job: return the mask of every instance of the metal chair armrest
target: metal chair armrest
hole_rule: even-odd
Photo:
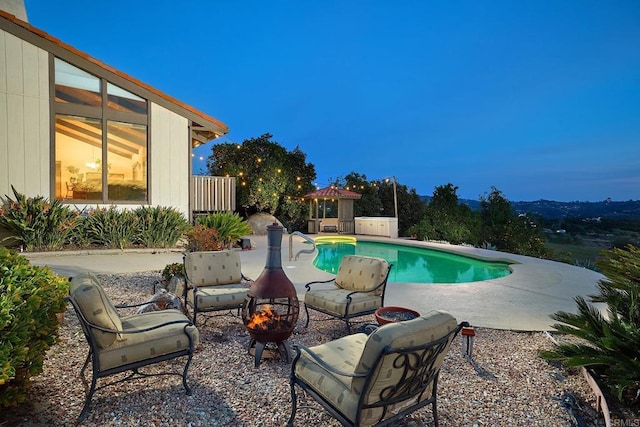
[[[313,281],[306,284],[305,283],[305,287],[307,291],[311,290],[311,285],[318,284],[328,283],[336,281],[335,280],[335,278],[332,279],[320,281]]]
[[[142,329],[130,330],[119,330],[102,327],[94,324],[90,322],[85,319],[83,319],[86,325],[94,329],[100,330],[106,332],[118,334],[131,334],[142,333],[157,329],[171,325],[176,324],[185,324],[185,326],[192,326],[193,324],[190,320],[186,319],[182,320],[176,320],[168,322]]]

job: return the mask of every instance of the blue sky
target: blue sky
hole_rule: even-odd
[[[30,24],[224,122],[231,130],[221,141],[238,142],[267,133],[288,149],[299,146],[316,168],[319,186],[355,171],[372,180],[393,176],[422,195],[431,195],[435,186],[454,183],[461,198],[476,199],[496,186],[512,202],[545,199],[563,201],[640,200],[640,1],[553,0],[493,1],[330,1],[137,1],[25,0]],[[212,142],[198,150],[194,166],[197,171],[211,151]]]

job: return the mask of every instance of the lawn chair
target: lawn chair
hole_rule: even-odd
[[[455,336],[467,322],[458,325],[454,317],[443,311],[432,311],[426,315],[404,322],[391,323],[380,327],[370,334],[360,333],[346,336],[324,344],[309,348],[294,343],[295,356],[291,367],[290,380],[292,411],[287,425],[292,427],[297,409],[296,386],[301,388],[344,426],[372,426],[395,425],[407,415],[431,403],[434,425],[438,426],[437,407],[436,402],[438,378],[441,365]]]
[[[177,289],[176,293],[184,298],[186,306],[191,308],[193,312],[193,321],[195,326],[198,313],[231,310],[235,309],[240,310],[244,303],[251,280],[244,276],[241,270],[241,263],[238,251],[228,250],[223,251],[213,251],[191,252],[186,253],[183,259],[184,263],[185,281],[186,286],[182,289]]]
[[[189,318],[178,310],[166,310],[121,317],[105,293],[96,276],[90,273],[82,273],[72,278],[68,301],[72,304],[89,345],[89,352],[80,373],[81,377],[85,381],[85,371],[91,360],[92,370],[92,380],[81,412],[76,422],[80,423],[86,416],[95,391],[126,380],[159,375],[176,375],[182,377],[182,383],[188,396],[192,393],[187,383],[187,372],[200,334]],[[164,372],[151,374],[139,372],[139,368],[176,358],[185,355],[187,359],[182,372]],[[129,376],[97,387],[97,379],[132,370]],[[133,306],[120,306],[116,308],[137,307]]]
[[[387,281],[392,267],[385,259],[365,256],[348,255],[343,257],[336,278],[328,280],[311,282],[305,285],[306,291],[304,298],[304,305],[307,318],[305,328],[309,326],[309,309],[315,310],[344,321],[350,334],[350,319],[374,313],[377,308],[383,307]],[[313,285],[333,283],[335,287],[329,288],[310,289]]]

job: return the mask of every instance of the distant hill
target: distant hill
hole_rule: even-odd
[[[526,202],[520,201],[511,203],[517,213],[527,213],[540,215],[546,219],[569,218],[594,218],[598,217],[614,219],[635,220],[640,220],[640,200],[632,201],[613,201],[607,200],[599,202],[561,202],[546,200],[539,200],[537,201]],[[461,203],[468,205],[472,210],[480,210],[480,203],[478,200],[460,199]],[[427,204],[431,196],[420,196]]]

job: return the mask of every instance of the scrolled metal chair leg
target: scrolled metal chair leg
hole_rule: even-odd
[[[306,316],[306,322],[304,327],[307,328],[309,324],[310,319],[308,307],[307,307],[305,303],[304,305]]]
[[[295,391],[295,386],[293,380],[291,382],[291,389],[292,407],[291,414],[289,419],[287,422],[286,426],[289,427],[293,427],[293,423],[297,409],[297,399]]]
[[[183,386],[187,395],[190,396],[192,395],[192,391],[187,382],[187,377],[188,369],[192,360],[192,354],[190,354],[186,363],[183,371],[182,380]]]
[[[92,380],[91,384],[90,389],[87,394],[84,405],[80,414],[77,419],[76,424],[78,424],[82,422],[88,413],[91,401],[96,388],[97,380],[95,376],[96,375],[92,375]]]

